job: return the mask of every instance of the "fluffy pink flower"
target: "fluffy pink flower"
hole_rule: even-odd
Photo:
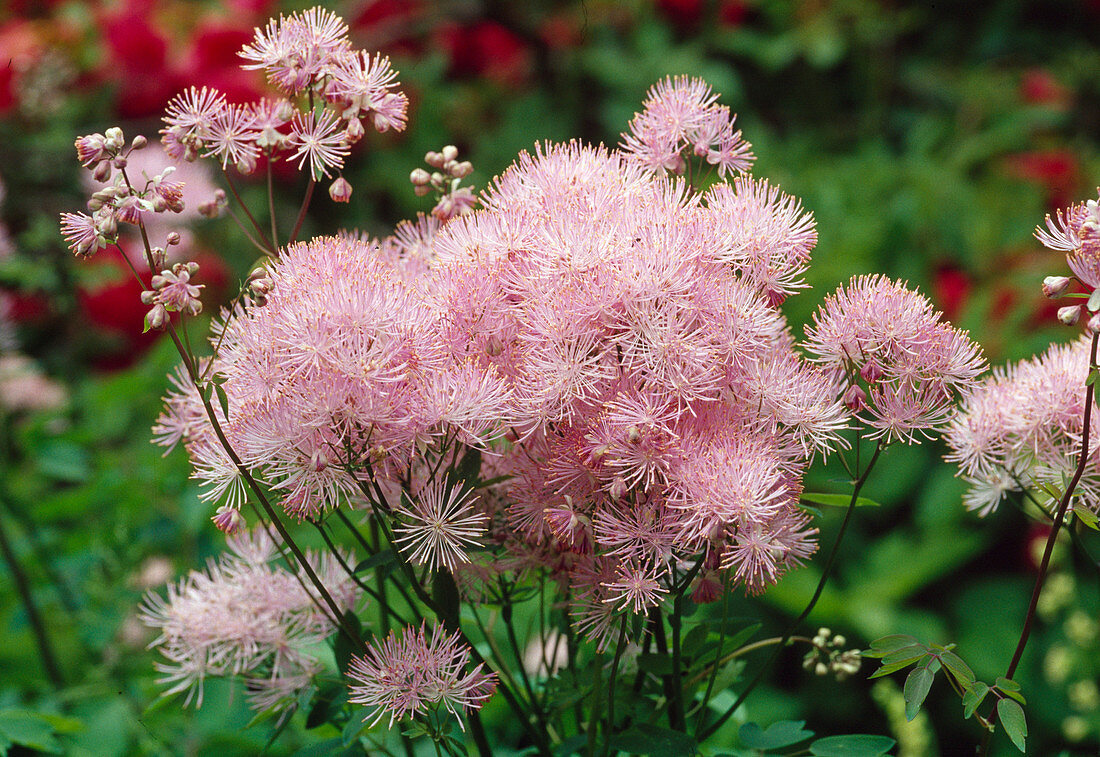
[[[315,180],[319,180],[322,175],[328,177],[330,168],[342,168],[344,159],[349,154],[350,149],[343,132],[331,112],[324,110],[318,118],[312,111],[303,115],[299,114],[295,116],[287,142],[288,147],[295,150],[287,160],[297,160],[300,170],[307,160],[310,165],[310,173]]]
[[[1070,344],[1051,346],[1043,355],[996,370],[974,390],[944,436],[951,450],[946,459],[957,464],[971,488],[964,500],[967,507],[984,516],[994,510],[1007,493],[1038,489],[1044,482],[1060,487],[1074,472],[1080,448],[1086,380],[1088,376],[1089,340],[1084,338]],[[1093,453],[1075,495],[1089,510],[1100,511],[1100,463]],[[1100,423],[1093,417],[1093,439],[1100,438]],[[1048,498],[1039,494],[1040,502]]]
[[[466,548],[480,546],[479,537],[484,535],[489,518],[474,509],[470,491],[451,483],[445,478],[439,478],[421,489],[408,506],[402,505],[396,511],[407,520],[404,524],[397,527],[397,542],[415,564],[425,564],[432,570],[442,567],[452,571],[461,563],[469,562]]]
[[[369,710],[364,719],[375,725],[388,715],[391,728],[395,721],[429,712],[442,706],[459,720],[460,727],[465,728],[458,711],[480,709],[496,689],[496,680],[492,673],[485,672],[480,664],[466,672],[471,654],[457,633],[449,636],[440,625],[434,628],[430,637],[426,637],[425,626],[416,629],[408,626],[398,637],[394,632],[382,642],[373,644],[363,655],[352,659],[347,674],[351,680],[349,702],[366,706]]]
[[[252,703],[258,709],[279,709],[293,703],[298,690],[309,683],[322,666],[312,650],[335,630],[328,616],[318,610],[319,599],[311,586],[308,592],[293,573],[274,563],[278,550],[262,527],[226,538],[230,551],[202,572],[193,571],[176,585],[169,585],[166,599],[155,593],[147,594],[141,615],[142,622],[160,632],[153,644],[166,660],[156,665],[163,675],[159,682],[169,684],[164,696],[187,691],[187,703],[202,704],[204,679],[209,676],[244,676],[251,690],[266,692]],[[329,552],[321,556],[306,555],[333,598],[344,610],[353,608],[360,592]]]
[[[1069,267],[1078,278],[1090,288],[1100,287],[1100,203],[1094,199],[1058,211],[1056,218],[1046,217],[1046,229],[1036,227],[1035,236],[1047,248],[1066,253]]]
[[[841,390],[862,379],[868,387],[865,413],[860,415],[875,431],[869,436],[890,441],[900,440],[911,443],[941,427],[950,417],[956,396],[968,392],[986,365],[979,346],[965,333],[940,320],[941,316],[924,296],[880,275],[857,277],[829,297],[814,316],[814,324],[806,327],[806,348],[817,356],[818,362],[842,379]]]
[[[326,9],[316,7],[271,20],[263,30],[256,28],[253,42],[243,47],[239,56],[248,62],[241,67],[246,70],[263,69],[272,84],[288,95],[298,95],[320,80],[338,56],[348,50],[350,43],[347,37],[348,28],[343,19]]]
[[[623,134],[622,151],[630,158],[654,172],[665,171],[682,174],[686,166],[684,154],[687,150],[718,168],[719,176],[724,177],[729,173],[747,171],[754,159],[749,144],[741,139],[741,132],[733,130],[733,120],[727,107],[715,104],[718,97],[702,79],[681,77],[663,79],[649,90],[643,112],[636,114],[629,126],[630,134]]]

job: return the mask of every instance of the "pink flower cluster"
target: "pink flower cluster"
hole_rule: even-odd
[[[229,442],[256,477],[281,495],[285,511],[304,519],[356,496],[368,465],[397,481],[419,448],[444,430],[470,444],[481,445],[510,405],[510,389],[498,371],[440,343],[437,316],[405,275],[416,268],[403,266],[396,256],[397,240],[385,245],[394,260],[385,260],[378,242],[329,237],[292,245],[270,265],[262,308],[248,300],[212,337],[221,346],[211,372],[220,375],[230,414],[219,419]],[[184,441],[209,500],[226,498],[231,506],[239,505],[244,489],[240,474],[208,422],[198,392],[181,376],[153,433],[166,447]]]
[[[480,664],[466,672],[471,653],[457,634],[450,635],[440,626],[436,626],[428,638],[423,625],[418,629],[407,626],[398,637],[394,632],[384,640],[371,646],[362,657],[353,658],[346,675],[352,680],[348,702],[365,705],[371,710],[364,718],[372,727],[389,714],[389,724],[409,716],[422,715],[437,708],[441,705],[463,724],[458,711],[479,709],[495,691],[496,679],[492,673],[485,672]]]
[[[1032,490],[1046,482],[1060,488],[1074,473],[1080,451],[1085,394],[1083,389],[1089,373],[1089,339],[1083,338],[1069,344],[1051,346],[1044,355],[992,372],[968,398],[944,438],[951,449],[946,459],[957,463],[970,488],[964,503],[983,516],[993,512],[1007,493]],[[1093,442],[1092,457],[1078,486],[1077,497],[1089,510],[1100,511],[1100,467]],[[1100,422],[1093,416],[1091,438],[1100,440]]]
[[[270,21],[241,52],[244,69],[262,69],[284,98],[241,105],[232,104],[217,90],[191,88],[170,102],[161,132],[166,151],[176,160],[216,157],[224,168],[231,164],[244,173],[254,172],[261,157],[297,162],[299,170],[308,163],[311,177],[316,180],[341,167],[352,145],[364,136],[364,118],[379,132],[405,128],[408,98],[397,89],[396,75],[387,58],[352,49],[343,20],[326,9],[314,8]],[[347,182],[338,180],[334,194],[346,202]],[[309,95],[309,107],[302,111],[291,99]],[[315,99],[323,106],[315,111]]]
[[[164,682],[170,685],[165,695],[186,691],[188,703],[202,704],[205,677],[239,675],[248,679],[250,702],[255,710],[279,709],[294,703],[297,692],[308,685],[322,667],[314,649],[335,630],[327,615],[318,611],[320,598],[309,584],[303,585],[293,573],[273,563],[279,550],[262,528],[227,538],[228,551],[202,571],[193,571],[176,585],[169,585],[166,599],[155,593],[148,594],[140,615],[143,622],[160,633],[150,646],[156,646],[167,661],[156,664]],[[332,552],[320,556],[306,555],[340,608],[354,609],[361,591],[342,570]]]
[[[610,617],[622,609],[644,611],[701,559],[708,577],[723,568],[750,589],[758,592],[814,549],[807,518],[797,506],[803,470],[812,454],[835,447],[847,420],[831,380],[798,356],[782,315],[773,307],[777,288],[788,289],[813,246],[812,221],[799,213],[796,201],[749,179],[699,195],[682,182],[656,177],[619,153],[575,144],[548,145],[518,159],[483,197],[483,208],[445,224],[434,237],[434,292],[446,346],[507,377],[512,393],[511,444],[503,459],[487,461],[491,475],[511,478],[495,514],[498,535],[515,555],[514,567],[551,570],[577,597],[578,622],[603,639]],[[785,268],[787,284],[779,284],[773,270]]]
[[[622,153],[630,160],[654,172],[671,172],[680,176],[686,171],[689,158],[694,156],[717,168],[720,177],[748,170],[754,159],[750,145],[741,138],[741,132],[733,128],[734,118],[726,106],[716,104],[718,97],[701,78],[668,77],[654,85],[647,95],[643,110],[629,123],[629,134],[623,134]]]
[[[1089,200],[1058,211],[1055,219],[1048,215],[1046,219],[1046,229],[1036,228],[1035,237],[1049,249],[1066,253],[1069,267],[1079,280],[1091,289],[1100,288],[1100,203],[1096,200]]]
[[[859,276],[828,297],[808,328],[805,346],[825,368],[829,369],[844,389],[844,403],[871,428],[870,438],[911,443],[945,425],[954,413],[957,396],[966,393],[986,365],[979,346],[963,332],[942,321],[927,298],[881,275]]]

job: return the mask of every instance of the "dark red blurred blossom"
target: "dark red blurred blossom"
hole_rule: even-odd
[[[415,56],[423,53],[424,43],[415,35],[418,22],[424,14],[422,0],[365,0],[347,14],[352,35],[357,45],[366,49],[377,49],[392,54]]]
[[[19,18],[15,18],[0,25],[0,50],[2,54],[0,61],[0,115],[16,106],[17,88],[17,81],[20,72],[30,66],[41,54],[43,47],[40,26],[34,22]]]
[[[532,66],[532,53],[523,40],[499,23],[484,20],[466,26],[446,25],[438,30],[438,45],[448,53],[450,64],[450,75],[459,78],[485,78],[505,86],[521,86],[529,76]]]
[[[1073,203],[1076,198],[1078,186],[1081,182],[1079,162],[1072,151],[1064,149],[1051,149],[1026,152],[1011,156],[1008,160],[1008,168],[1015,175],[1044,187],[1047,193],[1046,204],[1051,210],[1063,208]]]
[[[225,94],[228,101],[234,103],[243,103],[257,100],[265,94],[262,82],[255,71],[245,71],[240,68],[241,61],[237,54],[244,45],[253,41],[254,27],[247,23],[233,23],[208,18],[199,24],[192,36],[192,41],[182,60],[178,73],[179,90],[191,86],[206,86],[216,88]]]
[[[1044,523],[1034,523],[1029,526],[1025,547],[1024,562],[1030,572],[1038,572],[1046,542],[1050,535],[1051,525]]]
[[[1020,98],[1029,104],[1041,104],[1063,110],[1069,107],[1072,94],[1070,90],[1059,82],[1049,71],[1041,68],[1035,68],[1027,71],[1022,78],[1020,85]]]
[[[692,28],[702,21],[707,4],[706,0],[656,0],[656,6],[659,12],[673,24],[682,30]],[[739,26],[744,22],[748,12],[748,8],[742,0],[721,0],[718,12],[718,22],[726,26]]]
[[[583,30],[582,23],[571,14],[559,13],[548,16],[541,24],[538,31],[539,36],[545,45],[553,50],[567,49],[580,46],[583,42]]]
[[[107,51],[105,76],[117,84],[118,112],[124,117],[139,117],[157,113],[178,90],[175,72],[168,66],[168,35],[162,28],[153,23],[151,2],[147,0],[128,0],[116,10],[103,15],[99,22],[99,29]]]
[[[933,277],[932,288],[933,300],[948,320],[954,320],[962,311],[969,300],[973,287],[973,282],[968,272],[956,266],[948,264],[939,267]]]

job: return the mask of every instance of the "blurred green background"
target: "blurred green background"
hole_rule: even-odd
[[[407,176],[427,151],[452,142],[473,165],[478,188],[539,140],[581,139],[614,145],[651,84],[670,73],[703,76],[730,107],[759,158],[753,172],[777,182],[816,215],[820,237],[808,279],[813,286],[783,308],[798,326],[828,293],[855,273],[880,272],[906,279],[983,344],[993,365],[1029,356],[1070,336],[1038,289],[1044,275],[1064,272],[1064,260],[1040,248],[1030,234],[1048,211],[1090,196],[1100,175],[1100,2],[955,2],[683,0],[493,1],[361,0],[325,3],[349,21],[356,44],[391,54],[412,104],[407,132],[372,136],[351,155],[345,175],[356,190],[349,205],[335,205],[319,192],[303,235],[360,227],[379,235],[431,204],[413,195]],[[177,700],[158,703],[149,632],[135,619],[141,596],[218,553],[220,539],[196,493],[183,452],[164,456],[147,441],[175,354],[170,344],[140,333],[143,310],[121,264],[103,251],[91,265],[73,261],[57,231],[57,213],[81,210],[88,192],[71,149],[74,136],[115,126],[154,138],[164,103],[184,86],[212,84],[239,101],[262,95],[262,81],[236,68],[235,53],[269,15],[311,5],[263,0],[134,0],[75,2],[7,0],[0,17],[0,176],[6,191],[0,207],[0,361],[22,354],[34,362],[0,363],[0,522],[7,547],[0,586],[0,746],[81,755],[257,753],[272,734],[270,723],[244,728],[251,718],[239,689],[211,681],[203,710],[183,710]],[[960,506],[962,489],[937,442],[891,450],[867,487],[883,508],[859,511],[834,580],[810,619],[862,645],[887,632],[911,633],[926,641],[951,642],[985,681],[1002,674],[1015,644],[1045,532],[1010,507],[981,522]],[[1100,747],[1098,567],[1062,545],[1019,678],[1029,699],[1029,754],[1097,754]],[[899,755],[969,754],[979,734],[941,680],[917,721],[904,722],[899,681],[866,681],[873,665],[845,683],[811,677],[793,651],[749,703],[747,716],[759,722],[804,718],[817,733],[884,732],[899,740]],[[230,223],[195,222],[190,240],[208,286],[208,312],[235,287],[255,257]],[[760,598],[736,597],[733,615],[762,618],[776,632],[806,603],[819,574],[812,563]],[[18,586],[30,590],[56,657],[55,671],[45,669]],[[269,751],[286,755],[324,739],[298,718]],[[278,180],[278,213],[293,217],[304,186],[292,175]],[[816,468],[806,488],[844,492],[846,483]],[[263,186],[245,181],[245,200],[262,207]],[[836,512],[820,522],[825,545],[840,522]]]

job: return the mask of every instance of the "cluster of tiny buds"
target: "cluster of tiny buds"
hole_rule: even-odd
[[[857,649],[842,649],[846,644],[846,638],[841,634],[832,635],[831,629],[823,627],[812,640],[813,647],[805,656],[803,662],[804,669],[811,670],[818,676],[833,674],[839,682],[858,672],[861,666],[861,651]]]
[[[1100,289],[1095,289],[1088,297],[1085,305],[1069,305],[1059,308],[1057,312],[1057,319],[1066,326],[1073,326],[1079,322],[1083,313],[1088,313],[1087,330],[1091,333],[1100,333]],[[1056,299],[1067,295],[1072,296],[1084,297],[1084,295],[1069,294],[1068,289],[1075,279],[1071,277],[1061,276],[1048,276],[1043,279],[1042,288],[1044,296],[1051,299]]]
[[[199,297],[203,285],[191,284],[191,278],[197,273],[199,266],[194,262],[174,264],[170,270],[163,270],[151,279],[151,289],[142,292],[141,300],[144,304],[152,306],[145,318],[145,330],[162,330],[167,324],[170,312],[181,312],[191,315],[198,315],[202,310],[202,304]]]
[[[867,407],[868,394],[857,381],[852,380],[842,399],[843,404],[852,412],[859,412]],[[866,382],[868,386],[872,386],[883,374],[882,368],[872,359],[868,359],[860,369],[859,376]]]
[[[140,224],[143,213],[183,212],[184,208],[182,197],[182,183],[171,179],[175,167],[169,167],[140,187],[133,187],[123,173],[116,175],[112,184],[95,192],[86,204],[92,216],[81,213],[62,213],[61,218],[61,230],[74,254],[81,257],[89,257],[99,249],[118,241],[118,223]],[[83,167],[91,171],[95,180],[102,183],[111,180],[114,169],[123,172],[126,167],[130,153],[147,145],[146,138],[139,135],[127,147],[124,135],[120,128],[112,127],[102,134],[97,133],[79,137],[74,141],[78,157]]]
[[[219,188],[214,191],[212,198],[199,204],[197,210],[203,217],[211,219],[216,218],[220,215],[223,209],[228,206],[228,200],[225,191]]]
[[[253,305],[260,307],[264,306],[267,301],[267,297],[274,288],[274,281],[271,277],[269,272],[266,268],[258,267],[251,272],[246,285]]]
[[[434,191],[441,195],[439,201],[432,213],[443,221],[466,212],[475,205],[476,199],[469,188],[460,187],[461,180],[472,174],[473,166],[469,161],[458,161],[458,148],[453,145],[446,145],[440,152],[430,151],[425,155],[425,162],[434,170],[430,172],[422,168],[414,169],[410,175],[416,196],[424,196]]]

